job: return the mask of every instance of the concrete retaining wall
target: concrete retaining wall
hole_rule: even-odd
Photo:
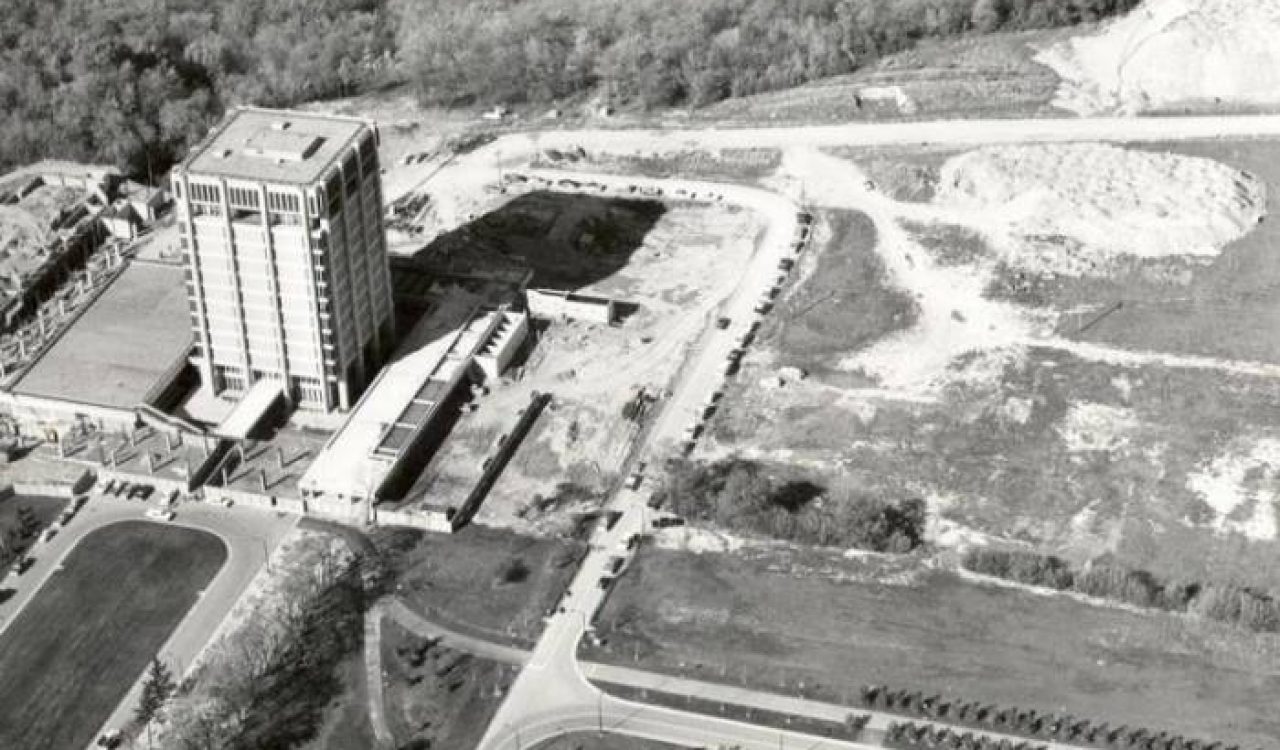
[[[525,293],[529,312],[536,316],[546,318],[568,318],[607,325],[612,324],[616,316],[615,301],[608,298],[587,296],[553,290],[539,289],[530,289]]]
[[[382,526],[401,526],[415,528],[438,533],[453,533],[453,526],[443,510],[409,511],[397,511],[375,509],[375,524]]]

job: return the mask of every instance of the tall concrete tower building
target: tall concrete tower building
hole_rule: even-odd
[[[376,127],[360,120],[292,112],[242,108],[233,112],[174,169],[172,178],[195,340],[193,359],[206,386],[219,394],[238,398],[262,380],[272,380],[300,408],[324,411],[349,409],[393,348],[394,326],[391,285],[385,246]]]

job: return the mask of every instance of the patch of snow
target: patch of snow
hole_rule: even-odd
[[[1129,445],[1129,436],[1142,425],[1131,410],[1093,402],[1073,402],[1058,429],[1059,433],[1068,451],[1074,453],[1096,451],[1114,452]]]
[[[969,212],[1004,261],[1014,267],[1047,275],[1098,275],[1107,273],[1119,257],[1215,256],[1223,246],[1250,231],[1265,213],[1265,184],[1256,177],[1210,159],[1124,148],[1107,144],[1073,143],[982,147],[953,157],[942,166],[936,204],[947,210]]]
[[[1274,43],[1280,36],[1280,0],[1147,0],[1141,6],[1089,36],[1076,37],[1041,51],[1035,59],[1054,70],[1062,80],[1054,104],[1084,116],[1106,113],[1133,113],[1185,103],[1218,103],[1230,105],[1262,105],[1280,102],[1280,47]]]
[[[1198,494],[1215,513],[1213,527],[1221,532],[1235,532],[1255,540],[1271,540],[1277,537],[1276,503],[1279,498],[1275,486],[1280,477],[1280,439],[1264,438],[1255,441],[1245,452],[1225,452],[1216,457],[1198,471],[1188,474],[1187,487]],[[1261,470],[1260,486],[1247,486],[1246,477]]]

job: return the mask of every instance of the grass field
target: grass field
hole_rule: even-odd
[[[62,565],[0,639],[0,748],[84,748],[170,634],[226,559],[226,549],[216,537],[203,532],[142,522],[123,522],[91,533],[74,548]]]
[[[389,621],[383,626],[383,662],[386,675],[386,694],[388,722],[394,735],[404,748],[474,748],[480,740],[507,689],[516,676],[514,668],[435,645]]]
[[[4,534],[9,529],[17,529],[19,509],[23,507],[30,507],[39,522],[41,530],[50,525],[67,505],[68,501],[64,498],[13,495],[7,498],[0,499],[0,534]],[[35,541],[34,537],[28,543]]]
[[[530,646],[543,628],[542,615],[559,598],[576,570],[576,563],[586,551],[581,543],[557,539],[541,539],[474,525],[452,535],[422,535],[411,532],[378,530],[374,538],[381,548],[393,550],[398,584],[397,592],[412,608],[445,626],[481,637]]]
[[[877,559],[792,559],[785,551],[744,555],[701,555],[646,549],[633,569],[617,583],[597,622],[608,651],[589,656],[712,679],[843,701],[867,683],[883,683],[1000,704],[1061,712],[1245,744],[1271,746],[1280,729],[1272,704],[1280,688],[1280,639],[1254,636],[1167,615],[1147,615],[1084,604],[1068,598],[968,583],[940,570],[904,569],[900,561],[883,567]]]
[[[827,371],[834,359],[850,351],[861,348],[886,335],[909,327],[915,315],[914,303],[909,296],[885,284],[883,263],[875,252],[876,228],[865,215],[855,211],[821,211],[814,237],[827,237],[816,259],[806,259],[802,272],[804,281],[789,289],[777,303],[775,311],[764,318],[760,339],[777,352],[777,364],[795,366],[814,371]]]
[[[376,739],[369,721],[368,695],[365,682],[366,676],[363,648],[349,655],[341,664],[338,677],[343,687],[343,692],[327,709],[323,722],[317,729],[317,736],[304,746],[305,750],[347,750],[351,748],[372,748],[376,746]]]

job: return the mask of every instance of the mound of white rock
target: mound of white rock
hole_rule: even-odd
[[[1107,25],[1094,35],[1078,37],[1041,51],[1036,59],[1054,70],[1062,80],[1054,104],[1083,115],[1168,109],[1187,104],[1205,104],[1237,107],[1280,104],[1280,0],[1148,0],[1135,10]]]
[[[1209,159],[1092,143],[998,146],[973,150],[949,159],[942,168],[935,203],[967,214],[970,222],[985,229],[1007,263],[1028,270],[1069,275],[1087,274],[1093,269],[1104,272],[1109,261],[1125,255],[1147,258],[1171,256],[1215,256],[1227,244],[1254,228],[1266,211],[1265,184],[1253,175]]]

